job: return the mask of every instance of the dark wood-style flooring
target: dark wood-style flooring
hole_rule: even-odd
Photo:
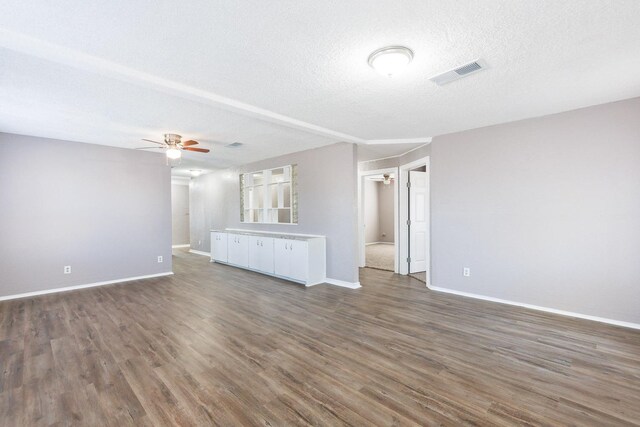
[[[605,426],[640,424],[640,331],[611,326],[429,291],[417,280],[378,270],[363,269],[360,291],[321,285],[308,288],[234,268],[209,263],[206,257],[177,252],[173,276],[0,303],[0,424],[4,426],[96,425],[361,425],[590,425]]]

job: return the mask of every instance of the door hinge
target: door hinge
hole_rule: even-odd
[[[409,180],[407,183],[407,188],[410,188],[411,187],[411,183]]]
[[[407,220],[407,225],[410,226],[411,224],[411,220]]]
[[[407,259],[408,264],[409,263],[411,262],[411,258],[409,256]]]

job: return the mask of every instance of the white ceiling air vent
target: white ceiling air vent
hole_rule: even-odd
[[[230,148],[237,148],[243,145],[242,143],[238,142],[235,142],[225,145],[225,147]]]
[[[432,77],[429,80],[441,86],[451,82],[470,75],[478,72],[487,68],[488,68],[487,62],[479,58],[478,60],[468,63],[446,72]]]

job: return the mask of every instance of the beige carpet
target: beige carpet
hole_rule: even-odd
[[[391,244],[373,244],[365,246],[365,263],[366,267],[374,268],[391,271],[394,271],[395,251],[395,245]]]

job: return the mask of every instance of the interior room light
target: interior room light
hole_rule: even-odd
[[[408,48],[400,46],[389,46],[376,50],[369,56],[368,61],[369,65],[375,70],[381,74],[390,77],[401,72],[409,65],[413,58],[413,52]]]
[[[179,159],[181,156],[181,152],[179,149],[175,148],[169,148],[166,152],[166,154],[167,158],[172,159]]]
[[[200,170],[190,170],[191,175],[192,177],[196,177],[200,176],[202,171]]]

